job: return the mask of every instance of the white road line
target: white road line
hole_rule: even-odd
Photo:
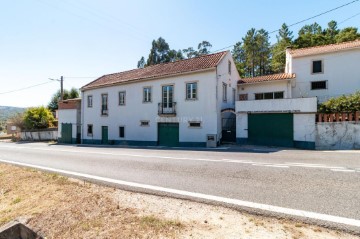
[[[345,169],[331,169],[331,171],[340,172],[355,172],[355,170]]]
[[[286,165],[282,165],[278,164],[280,165],[274,164],[255,164],[257,163],[251,165],[256,166],[261,166],[268,167],[283,168],[288,168],[290,167]]]
[[[257,209],[294,216],[302,217],[319,220],[348,225],[351,226],[360,227],[360,220],[323,214],[295,209],[287,208],[264,204],[240,200],[205,194],[174,189],[156,186],[137,183],[130,182],[108,178],[75,172],[63,170],[40,166],[12,161],[4,160],[0,159],[0,162],[12,164],[21,166],[30,167],[42,170],[50,171],[63,174],[106,182],[124,186],[128,186],[137,188],[150,190],[160,192],[170,193],[176,195],[186,196],[194,198],[202,199],[225,203],[242,207]]]

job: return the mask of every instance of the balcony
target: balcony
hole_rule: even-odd
[[[167,104],[161,103],[158,104],[158,115],[160,116],[171,117],[176,116],[176,102],[172,102]]]

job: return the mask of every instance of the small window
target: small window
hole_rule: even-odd
[[[264,98],[264,94],[262,93],[255,93],[255,100],[263,100]]]
[[[186,99],[189,100],[196,100],[197,98],[197,83],[195,82],[193,83],[187,83],[186,86]]]
[[[274,92],[274,99],[283,99],[284,97],[284,92]]]
[[[327,86],[326,81],[314,81],[316,82],[311,82],[311,90],[327,89]]]
[[[226,102],[227,100],[227,84],[223,83],[223,88],[222,86],[223,94],[223,101]]]
[[[143,102],[151,102],[151,87],[144,87],[143,90]]]
[[[120,138],[124,138],[125,136],[125,127],[124,126],[120,126],[119,129],[119,136]]]
[[[88,124],[87,127],[87,135],[89,136],[93,136],[93,125],[92,124]]]
[[[119,92],[119,105],[125,105],[126,92],[124,90],[123,92]]]
[[[273,99],[273,92],[266,92],[268,93],[264,93],[264,99]]]
[[[89,95],[87,98],[87,104],[88,108],[92,108],[93,106],[93,99],[92,95]]]
[[[231,74],[231,61],[228,61],[228,72],[230,76]]]
[[[232,98],[233,96],[233,101],[235,104],[236,98],[236,90],[234,89],[232,89],[232,94],[233,92]]]
[[[201,122],[189,122],[189,127],[196,128],[200,128],[201,126]]]
[[[240,94],[239,97],[239,101],[244,101],[248,100],[248,94]]]
[[[316,74],[317,73],[323,73],[322,61],[320,60],[316,60],[318,61],[313,61],[312,64],[312,73]]]
[[[149,121],[142,120],[141,122],[140,120],[140,126],[149,126]]]
[[[105,94],[100,95],[102,96],[102,100],[101,115],[103,116],[107,116],[108,114],[108,96],[109,95]]]

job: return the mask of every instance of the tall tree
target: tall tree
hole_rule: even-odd
[[[197,47],[197,51],[196,49],[195,51],[193,47],[189,47],[185,49],[183,49],[183,52],[189,60],[189,58],[197,57],[203,55],[210,54],[210,50],[212,46],[210,42],[206,41],[203,41],[199,43]]]
[[[245,76],[249,77],[253,77],[256,76],[257,66],[257,42],[256,37],[257,33],[255,28],[253,28],[249,30],[244,38],[242,38],[243,42],[243,46],[245,54]]]
[[[326,43],[328,44],[332,44],[336,43],[336,35],[341,31],[338,29],[337,22],[335,21],[330,21],[328,24],[327,30],[326,28],[325,31]]]
[[[153,65],[161,63],[169,62],[170,60],[168,56],[170,50],[169,45],[162,37],[159,37],[157,40],[153,40],[152,45],[149,56],[147,60],[147,66]]]
[[[326,38],[324,34],[323,33],[322,28],[319,24],[315,22],[315,23],[308,25],[306,25],[299,30],[298,37],[294,42],[295,46],[298,48],[302,48],[316,46],[323,45],[327,44]]]
[[[59,89],[52,97],[47,107],[49,110],[53,112],[58,109],[58,102],[60,99],[61,93]],[[71,88],[71,90],[70,91],[65,89],[64,91],[63,98],[65,100],[70,99],[79,98],[80,92],[79,94],[79,90],[75,88]]]
[[[245,63],[246,65],[245,52],[242,43],[243,42],[237,42],[234,46],[233,50],[231,52],[238,71],[241,77],[245,77]]]
[[[137,68],[144,68],[145,66],[145,59],[143,55],[139,61],[138,60]]]
[[[257,33],[257,39],[256,37],[258,48],[258,58],[259,70],[258,74],[261,75],[265,75],[271,73],[270,60],[270,52],[271,52],[270,48],[269,35],[267,31],[263,29],[260,29]]]
[[[275,37],[277,37],[277,41],[272,48],[272,54],[271,63],[272,71],[276,73],[279,73],[284,72],[285,68],[286,60],[286,48],[292,46],[293,34],[293,32],[289,30],[288,26],[284,23],[279,31],[279,34]]]
[[[343,29],[335,36],[336,42],[337,43],[339,43],[348,41],[352,41],[358,39],[360,39],[360,34],[358,33],[358,29],[354,27],[348,27]]]

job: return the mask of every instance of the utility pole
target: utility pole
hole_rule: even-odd
[[[60,82],[60,101],[62,101],[64,96],[63,85],[63,76],[61,76],[60,79],[55,79],[49,78],[49,80],[56,81]]]
[[[61,102],[63,99],[64,94],[63,89],[63,76],[60,77],[61,91]]]

